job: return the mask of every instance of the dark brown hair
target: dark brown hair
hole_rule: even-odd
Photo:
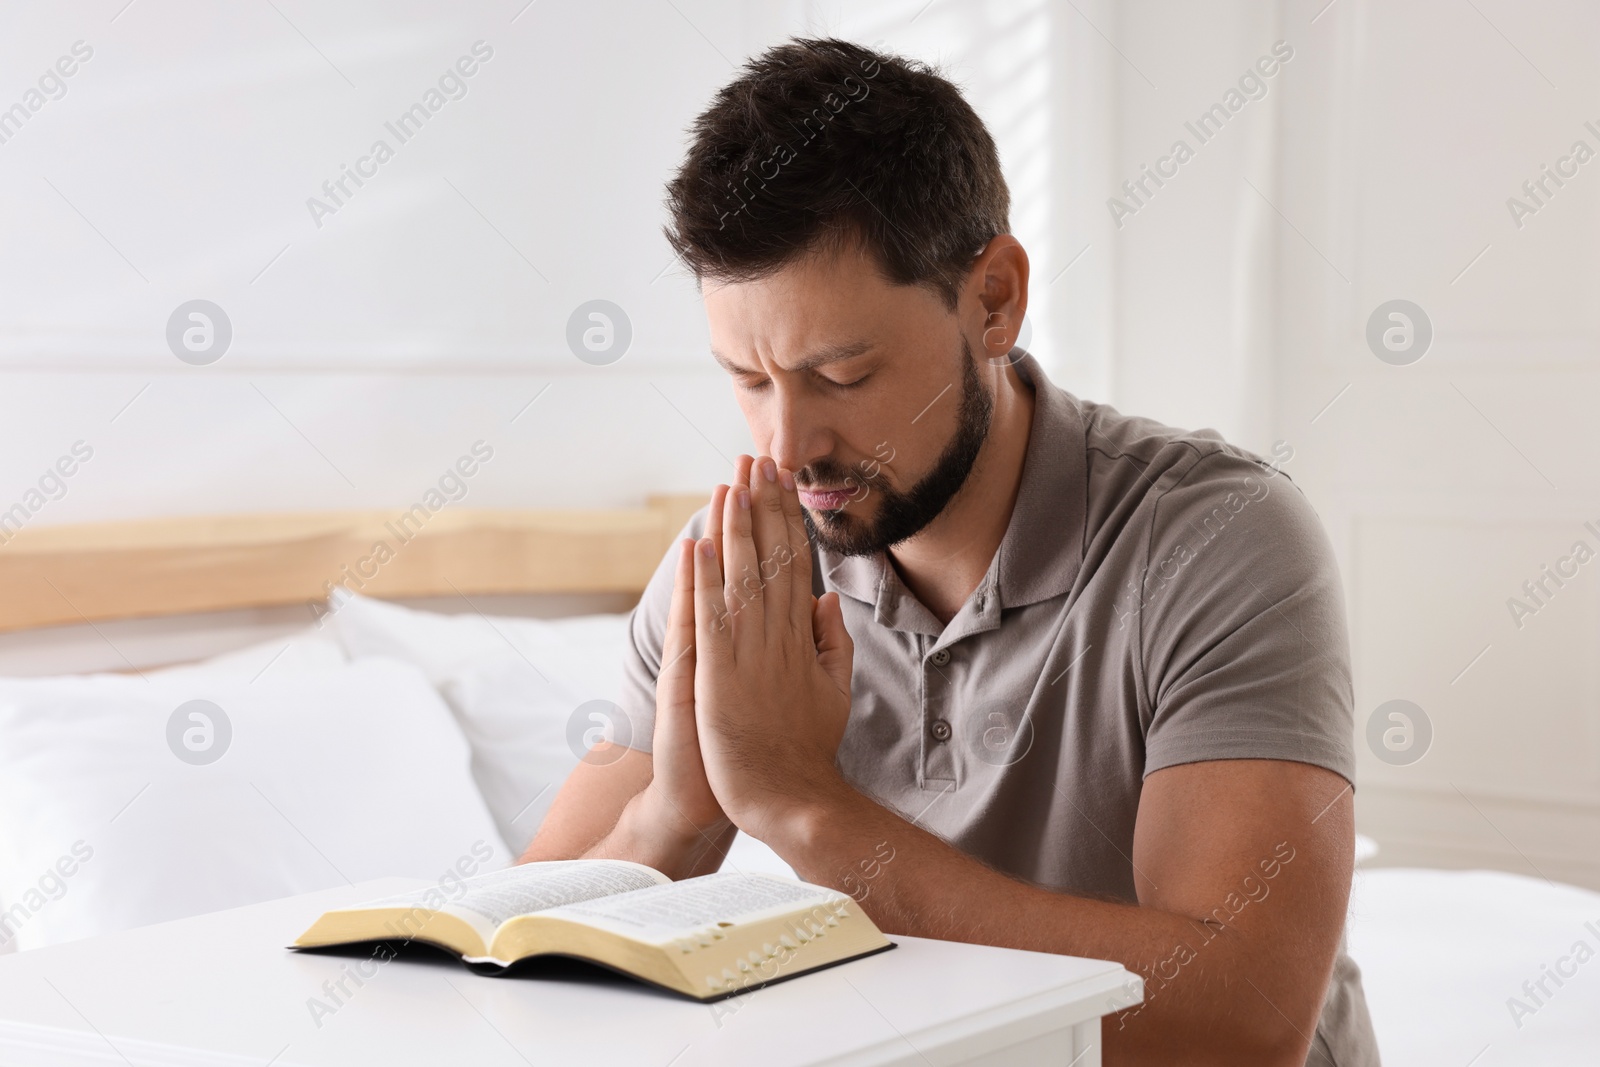
[[[699,280],[746,281],[769,275],[802,254],[856,240],[876,258],[889,281],[928,286],[953,310],[972,261],[992,237],[1008,231],[1009,195],[993,140],[957,87],[926,65],[836,39],[795,39],[752,58],[693,124],[687,156],[667,189],[667,239]]]

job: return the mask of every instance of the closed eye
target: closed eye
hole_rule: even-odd
[[[816,375],[816,380],[825,387],[840,390],[846,390],[858,387],[867,381],[871,376],[870,372],[851,380],[841,381],[829,378],[824,375]],[[739,389],[748,392],[758,392],[763,391],[770,387],[772,381],[768,378],[736,378],[735,383]]]

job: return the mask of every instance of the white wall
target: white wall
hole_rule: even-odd
[[[1431,752],[1411,767],[1366,761],[1357,813],[1398,860],[1491,866],[1600,886],[1600,565],[1582,567],[1535,616],[1515,625],[1507,601],[1581,539],[1600,551],[1600,537],[1582,525],[1600,518],[1600,452],[1594,436],[1600,349],[1595,291],[1600,265],[1593,239],[1600,221],[1600,164],[1590,163],[1519,229],[1506,202],[1580,138],[1600,152],[1600,139],[1583,124],[1596,118],[1592,56],[1600,40],[1600,11],[1550,3],[1388,4],[1357,0],[1316,24],[1313,57],[1328,91],[1294,97],[1284,173],[1286,207],[1349,279],[1347,284],[1306,254],[1298,236],[1283,234],[1285,375],[1280,414],[1283,435],[1315,441],[1298,476],[1314,486],[1343,545],[1352,605],[1360,709],[1399,697],[1421,705],[1437,732]],[[1361,334],[1373,307],[1399,296],[1423,306],[1437,331],[1432,350],[1414,366],[1389,366],[1372,357]],[[1313,426],[1308,418],[1348,383],[1349,391]]]
[[[33,520],[42,524],[179,513],[387,506],[408,502],[476,439],[489,440],[497,456],[470,489],[476,506],[626,504],[655,491],[708,488],[750,442],[722,376],[708,359],[700,300],[661,235],[663,185],[681,157],[684,128],[746,54],[797,31],[847,34],[944,63],[994,125],[1016,188],[1018,230],[1036,256],[1036,272],[1056,274],[1101,224],[1097,202],[1055,196],[1067,155],[1065,95],[1049,58],[1076,45],[1044,2],[852,5],[846,18],[819,5],[690,0],[676,3],[305,4],[88,6],[7,4],[0,50],[2,108],[81,39],[94,53],[0,150],[0,436],[0,510],[19,499],[79,439],[95,455]],[[1075,359],[1104,376],[1109,339],[1093,251],[1035,301],[1036,346],[1076,308]],[[632,319],[633,346],[618,364],[591,368],[573,357],[564,338],[569,313],[594,297],[616,301]],[[166,320],[182,301],[212,299],[232,319],[233,344],[217,364],[189,367],[166,348]],[[385,128],[480,40],[493,54],[407,143]],[[382,137],[395,152],[334,214],[314,218],[306,203]]]
[[[479,438],[496,454],[468,486],[472,507],[633,505],[650,492],[708,490],[751,443],[724,376],[709,359],[700,299],[661,235],[663,186],[682,157],[685,127],[746,56],[793,34],[843,35],[935,62],[962,83],[995,132],[1014,189],[1016,230],[1034,256],[1033,345],[1051,369],[1095,388],[1110,384],[1109,244],[1098,192],[1112,116],[1098,105],[1109,65],[1094,31],[1070,10],[1036,0],[832,4],[743,0],[559,4],[546,2],[217,4],[111,0],[93,5],[0,4],[0,108],[8,107],[79,40],[93,53],[0,149],[0,513],[28,496],[44,472],[81,440],[94,454],[29,521],[41,525],[172,514],[407,506]],[[184,637],[156,624],[53,632],[48,649],[33,637],[0,637],[0,670],[35,672],[170,661]],[[564,337],[572,309],[595,297],[617,302],[632,320],[633,344],[619,363],[597,368],[575,359]],[[182,301],[214,300],[232,320],[233,343],[218,363],[191,367],[167,349],[167,319]],[[494,52],[405,144],[386,128],[480,40]],[[314,219],[306,203],[381,138],[395,151],[333,214]],[[204,627],[208,641],[254,638],[300,621],[298,615],[249,613]],[[1107,0],[1079,5],[1103,20]]]
[[[1120,7],[1112,37],[1158,89],[1128,68],[1118,82],[1118,161],[1134,172],[1278,38],[1296,50],[1263,99],[1249,105],[1118,233],[1116,388],[1123,406],[1182,425],[1210,424],[1257,450],[1282,439],[1295,451],[1286,469],[1311,497],[1338,548],[1351,612],[1358,730],[1357,826],[1381,842],[1380,863],[1493,867],[1600,887],[1600,561],[1585,566],[1519,628],[1506,602],[1580,540],[1600,552],[1600,474],[1595,434],[1600,364],[1597,227],[1600,222],[1600,162],[1589,163],[1518,229],[1505,201],[1580,138],[1600,152],[1592,57],[1600,39],[1600,11],[1554,3],[1340,0],[1332,5],[1236,0],[1199,6],[1140,1]],[[1387,365],[1367,347],[1365,322],[1379,304],[1400,297],[1422,305],[1437,331],[1431,350],[1413,366]],[[1381,761],[1364,738],[1368,716],[1393,698],[1418,704],[1435,733],[1422,759],[1402,767]]]
[[[1101,204],[1110,219],[1109,199],[1117,199],[1114,388],[1120,407],[1183,427],[1212,426],[1234,442],[1267,453],[1271,443],[1273,248],[1276,218],[1267,200],[1275,196],[1279,110],[1287,80],[1296,76],[1297,57],[1280,64],[1272,55],[1273,44],[1282,39],[1275,4],[1261,0],[1217,0],[1202,5],[1122,4],[1112,29],[1120,48],[1115,110],[1117,135],[1115,171]],[[1239,111],[1203,142],[1189,129],[1265,55],[1273,73]],[[1159,166],[1174,174],[1158,187],[1150,177],[1131,194],[1123,188]],[[1173,148],[1181,140],[1194,152],[1180,164]]]
[[[284,4],[272,5],[136,4],[111,21],[119,6],[9,5],[0,45],[6,105],[79,39],[94,50],[58,100],[51,100],[0,148],[0,292],[0,506],[11,503],[78,438],[94,447],[94,457],[36,521],[59,522],[184,512],[385,506],[411,499],[476,439],[491,441],[497,456],[471,490],[483,506],[637,501],[647,492],[709,484],[748,439],[706,357],[699,301],[661,236],[661,186],[681,154],[681,130],[723,78],[742,47],[739,4],[683,2],[693,27],[668,5],[512,4]],[[620,364],[589,368],[567,350],[564,325],[573,307],[596,296],[618,302],[632,319],[634,343]],[[177,304],[198,296],[220,303],[233,322],[233,346],[217,364],[184,365],[166,348],[166,320]],[[384,129],[479,40],[494,54],[408,143]],[[396,152],[334,215],[315,223],[305,201],[383,137]],[[514,424],[510,420],[547,384],[550,390]]]

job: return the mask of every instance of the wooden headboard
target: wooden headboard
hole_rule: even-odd
[[[688,517],[706,502],[706,496],[655,496],[643,508],[604,510],[528,510],[444,509],[429,516],[386,511],[191,517],[22,529],[0,546],[0,633],[53,625],[324,601],[332,585],[383,598],[498,594],[640,592]]]

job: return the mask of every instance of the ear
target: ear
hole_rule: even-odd
[[[1011,234],[1001,234],[992,239],[974,261],[968,287],[972,295],[972,315],[981,340],[981,354],[988,360],[1004,359],[1018,341],[1027,307],[1030,266],[1026,252],[1020,242]]]

